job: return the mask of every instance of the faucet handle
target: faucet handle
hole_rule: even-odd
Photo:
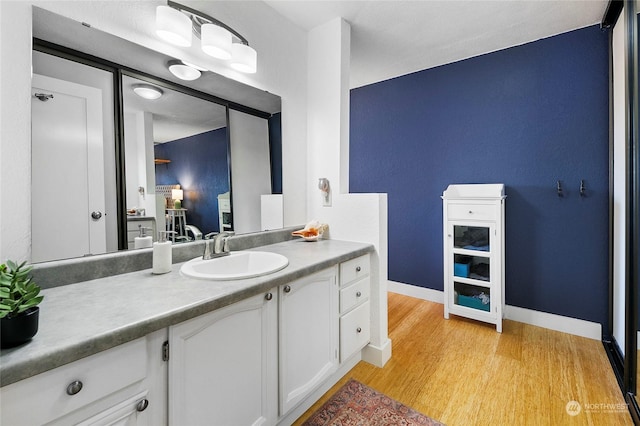
[[[215,232],[212,232],[205,234],[203,238],[206,240],[210,239],[218,235],[218,233],[214,231]]]

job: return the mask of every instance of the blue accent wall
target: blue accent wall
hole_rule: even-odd
[[[187,209],[187,223],[196,226],[205,234],[211,232],[219,232],[217,195],[229,191],[229,179],[227,129],[223,128],[166,143],[155,145],[155,158],[164,158],[172,161],[168,164],[156,165],[156,184],[161,185],[180,184],[184,191],[183,207]]]
[[[608,314],[608,34],[594,26],[351,90],[350,147],[350,192],[388,192],[389,252],[389,280],[443,290],[442,192],[452,183],[505,183],[506,190],[506,304],[607,324]],[[556,192],[556,180],[561,180],[566,194],[561,199]],[[586,181],[587,197],[579,197],[580,180]]]

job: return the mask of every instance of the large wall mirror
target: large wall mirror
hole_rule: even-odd
[[[281,196],[282,178],[280,116],[282,103],[277,96],[210,72],[195,81],[177,80],[167,69],[170,57],[34,6],[33,11],[32,149],[32,263],[137,248],[135,239],[142,229],[155,240],[160,230],[175,230],[174,242],[188,242],[219,231],[251,232],[282,227]]]

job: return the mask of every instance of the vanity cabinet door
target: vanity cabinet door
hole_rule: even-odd
[[[261,294],[171,327],[169,331],[170,350],[169,369],[169,424],[174,426],[191,425],[273,425],[277,419],[277,291]]]
[[[331,375],[335,372],[338,364],[338,290],[336,277],[338,268],[334,267],[285,285],[280,286],[280,353],[280,416],[285,415]]]

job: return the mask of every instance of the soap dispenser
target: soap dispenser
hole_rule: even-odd
[[[172,242],[167,240],[167,235],[174,232],[172,231],[159,231],[159,240],[153,244],[152,274],[162,274],[171,272],[172,258]]]
[[[151,231],[151,228],[145,227],[139,225],[139,236],[134,238],[134,248],[137,249],[144,248],[148,248],[152,247],[152,236],[147,236],[147,231]]]

